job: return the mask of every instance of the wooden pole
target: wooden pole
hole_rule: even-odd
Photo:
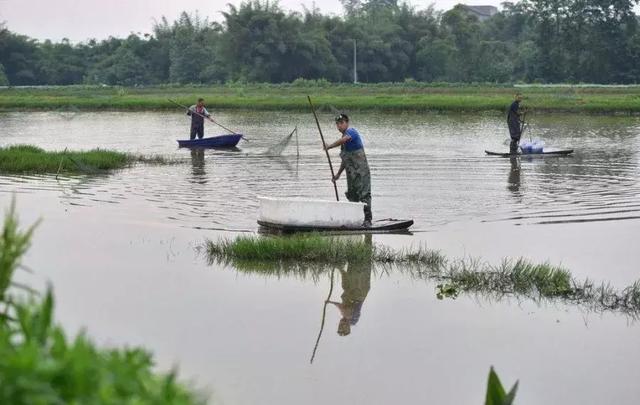
[[[337,189],[337,186],[333,180],[335,176],[334,170],[332,164],[328,150],[326,150],[326,144],[322,132],[319,122],[318,118],[311,100],[310,96],[308,96],[308,100],[313,114],[319,131],[322,142],[328,161],[331,173],[331,177],[335,192],[336,200],[339,201],[339,197]]]

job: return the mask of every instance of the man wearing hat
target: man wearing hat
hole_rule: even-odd
[[[339,179],[345,169],[347,173],[347,191],[345,194],[348,200],[354,202],[362,202],[366,204],[364,208],[364,226],[371,226],[372,215],[371,204],[371,186],[370,171],[364,149],[362,138],[356,129],[349,127],[349,117],[345,114],[339,114],[335,120],[338,131],[342,134],[341,138],[329,145],[325,146],[326,150],[341,146],[341,151],[340,156],[342,161],[341,165],[333,180],[334,182]]]

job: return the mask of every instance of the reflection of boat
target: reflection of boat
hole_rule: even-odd
[[[546,155],[555,156],[566,156],[573,153],[574,149],[545,149],[541,152],[536,152],[518,153],[517,156],[538,156],[542,155],[542,156]],[[495,156],[508,157],[513,156],[510,152],[498,152],[485,150],[486,155]]]
[[[224,135],[206,138],[189,140],[177,140],[179,147],[197,147],[201,148],[206,147],[228,148],[235,147],[242,137],[242,134],[227,134],[229,135]]]
[[[413,220],[406,220],[388,219],[373,221],[371,226],[363,226],[363,213],[364,203],[354,202],[317,200],[298,198],[282,198],[258,197],[260,205],[258,224],[266,229],[283,232],[334,231],[347,232],[370,233],[406,231],[413,224]]]

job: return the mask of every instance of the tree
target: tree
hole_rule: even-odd
[[[172,83],[200,83],[204,81],[216,81],[223,80],[226,75],[218,66],[220,64],[217,59],[219,35],[221,27],[215,23],[211,23],[206,19],[201,19],[198,14],[192,15],[183,12],[170,30],[169,41],[169,78]]]
[[[4,67],[0,62],[0,86],[8,86],[9,84],[8,78],[7,77],[5,73]]]
[[[450,80],[466,82],[473,81],[477,79],[476,69],[479,49],[478,42],[481,32],[479,23],[477,18],[469,14],[461,5],[457,5],[452,9],[443,14],[442,21],[442,26],[446,36],[450,38],[456,49],[451,66]]]
[[[0,25],[0,62],[4,67],[6,77],[11,85],[33,85],[45,83],[41,79],[37,69],[38,65],[38,49],[36,41],[25,36],[11,33],[6,27]]]
[[[65,85],[82,83],[87,71],[87,63],[82,54],[82,49],[73,47],[66,38],[59,43],[54,44],[49,39],[38,47],[38,56],[37,69],[42,76],[41,81],[46,84]]]

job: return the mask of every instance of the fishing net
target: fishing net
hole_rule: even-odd
[[[296,135],[296,147],[297,145],[297,127],[295,127],[293,131],[282,139],[276,144],[268,148],[263,154],[267,156],[280,156],[284,150],[288,146],[292,139],[294,134]],[[297,147],[297,156],[299,156],[299,151]]]
[[[89,165],[83,163],[79,161],[74,158],[67,152],[67,148],[66,147],[62,154],[61,159],[59,165],[56,175],[56,179],[57,179],[62,169],[66,162],[70,162],[81,172],[87,174],[97,174],[101,172],[101,170]]]

